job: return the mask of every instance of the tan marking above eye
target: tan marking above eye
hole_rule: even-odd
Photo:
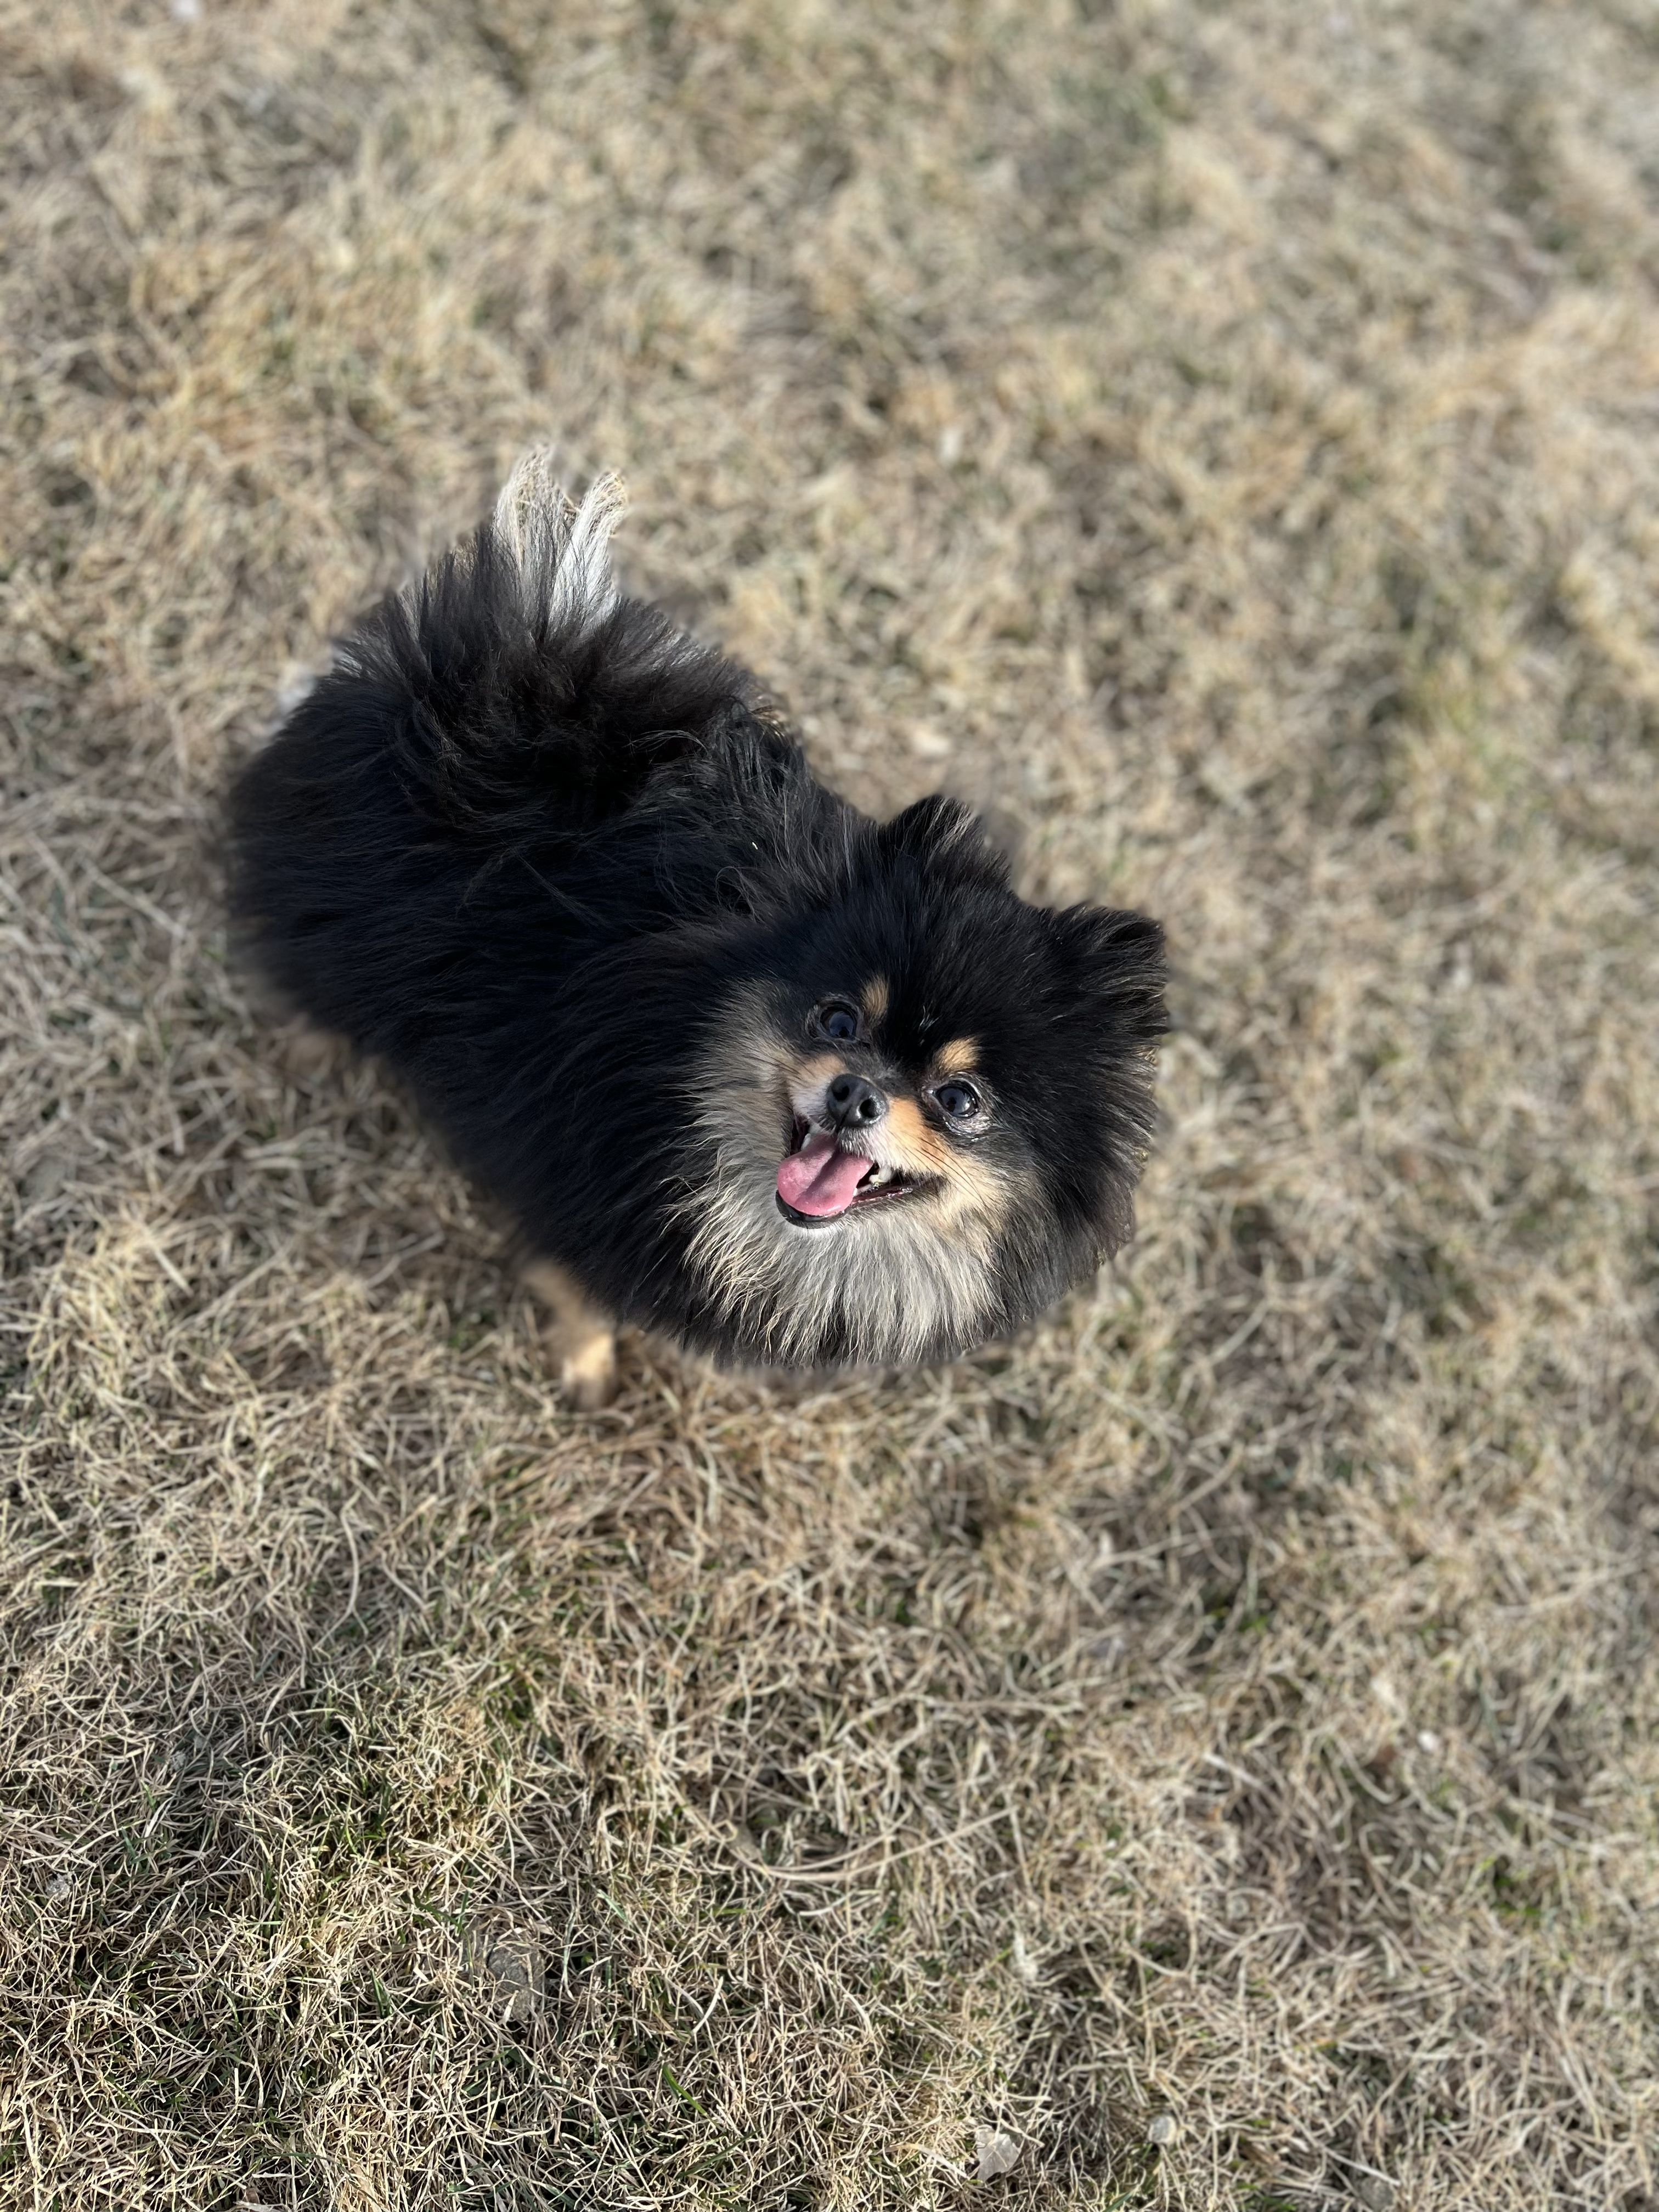
[[[866,1024],[872,1027],[880,1022],[886,1014],[890,1002],[890,987],[886,978],[877,975],[867,983],[862,994],[860,1001]]]
[[[977,1068],[978,1043],[975,1038],[963,1037],[948,1041],[933,1054],[933,1066],[942,1075],[958,1076],[973,1073]]]

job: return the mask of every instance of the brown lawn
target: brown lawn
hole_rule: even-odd
[[[231,2208],[1247,2208],[1635,2211],[1659,2185],[1658,1462],[1659,20],[1644,0],[593,0],[7,4],[0,34],[0,1477],[5,1808],[0,1835],[0,2200],[37,2212]],[[560,1407],[492,1217],[372,1070],[290,1075],[225,964],[216,812],[226,768],[336,624],[483,507],[517,452],[543,437],[632,481],[625,568],[784,691],[826,776],[876,810],[946,781],[1016,828],[1034,892],[1142,903],[1168,920],[1176,969],[1162,1132],[1132,1249],[1030,1339],[941,1373],[786,1388],[719,1376],[636,1341],[610,1413]]]

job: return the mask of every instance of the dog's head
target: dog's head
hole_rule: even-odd
[[[850,1358],[883,1365],[949,1354],[1018,1325],[1122,1241],[1152,1121],[1151,1052],[1163,1027],[1162,931],[1145,916],[1092,908],[1048,911],[1016,896],[1003,861],[965,807],[933,798],[860,837],[831,887],[814,884],[758,929],[725,994],[696,1084],[698,1119],[714,1166],[686,1202],[691,1259],[733,1333],[758,1356],[803,1363]]]

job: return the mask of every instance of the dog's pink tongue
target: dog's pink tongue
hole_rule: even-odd
[[[839,1150],[832,1135],[813,1133],[799,1149],[781,1160],[777,1176],[777,1192],[785,1203],[798,1212],[817,1218],[835,1216],[846,1211],[870,1167],[869,1159]]]

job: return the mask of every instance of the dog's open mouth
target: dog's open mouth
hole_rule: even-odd
[[[817,1226],[842,1218],[850,1212],[906,1199],[925,1187],[927,1179],[915,1177],[840,1147],[834,1134],[816,1130],[798,1118],[793,1127],[792,1147],[778,1167],[776,1195],[779,1208],[787,1218],[802,1226]]]

